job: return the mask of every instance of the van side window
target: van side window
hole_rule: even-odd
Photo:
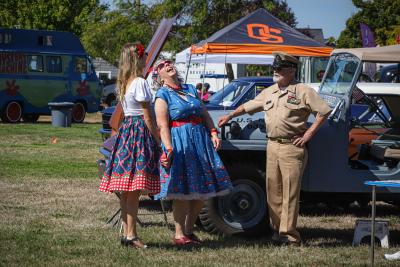
[[[46,61],[47,68],[47,72],[52,73],[61,73],[62,71],[62,60],[60,56],[48,56],[46,57],[47,63]]]
[[[28,71],[35,72],[43,72],[43,56],[39,55],[29,55],[28,58]]]
[[[0,33],[0,44],[7,44],[11,43],[12,39],[12,38],[11,34],[7,33]]]
[[[89,72],[87,70],[87,59],[84,57],[76,57],[75,64],[75,72],[81,73],[85,73]]]

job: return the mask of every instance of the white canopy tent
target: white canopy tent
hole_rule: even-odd
[[[274,57],[271,55],[266,55],[244,54],[192,54],[190,59],[190,48],[188,48],[176,54],[176,63],[180,63],[189,64],[189,59],[191,63],[201,63],[205,64],[212,63],[218,63],[222,64],[226,63],[237,64],[242,64],[265,65],[269,65],[273,63]]]

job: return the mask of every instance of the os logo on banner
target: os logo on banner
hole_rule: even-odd
[[[247,32],[249,37],[254,38],[266,43],[283,43],[284,40],[282,36],[278,35],[281,34],[281,30],[274,28],[267,26],[269,25],[261,24],[247,24]]]

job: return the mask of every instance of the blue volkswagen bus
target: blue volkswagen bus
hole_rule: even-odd
[[[36,122],[40,115],[50,115],[50,110],[48,106],[48,102],[73,102],[72,118],[73,122],[83,122],[86,112],[97,112],[101,95],[101,85],[91,62],[78,37],[69,32],[36,30],[8,29],[0,28],[0,116],[2,121],[13,123],[23,120],[29,122]]]

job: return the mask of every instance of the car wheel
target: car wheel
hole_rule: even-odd
[[[21,120],[22,114],[22,107],[20,103],[15,101],[12,101],[7,104],[1,117],[4,122],[13,123],[19,122]]]
[[[84,104],[80,102],[76,102],[78,103],[75,103],[72,109],[72,121],[76,123],[81,123],[84,121],[86,114],[86,112]]]
[[[33,123],[37,122],[40,116],[41,115],[35,114],[26,114],[22,115],[22,117],[24,122]]]
[[[248,173],[246,174],[242,173],[242,177],[239,177],[240,172],[230,172],[233,185],[233,190],[229,195],[221,197],[213,198],[207,201],[199,216],[201,222],[205,230],[211,233],[217,234],[228,235],[237,234],[241,233],[245,235],[259,235],[263,232],[267,232],[268,228],[268,220],[267,216],[268,212],[266,202],[266,196],[260,173],[254,171],[255,166],[249,167],[243,166],[240,167]]]

